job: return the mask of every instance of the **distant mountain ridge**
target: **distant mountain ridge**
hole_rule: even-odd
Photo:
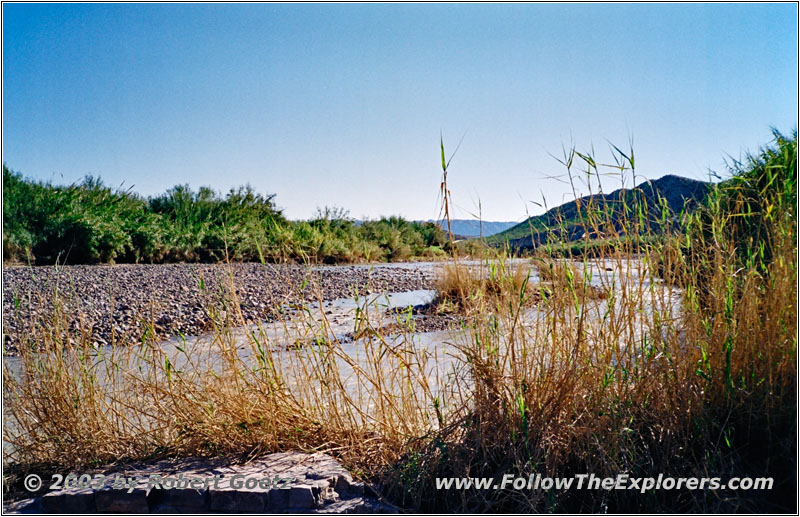
[[[486,237],[501,232],[519,224],[518,221],[481,221],[470,219],[451,219],[451,230],[455,239],[464,239],[477,238],[481,236]],[[447,220],[442,220],[429,219],[425,220],[414,220],[414,222],[423,223],[433,223],[439,225],[441,229],[447,232]],[[366,221],[363,219],[352,219],[353,223],[358,226],[362,225]]]
[[[532,217],[500,233],[491,236],[487,241],[491,244],[499,245],[507,243],[513,248],[526,249],[545,243],[550,238],[553,230],[558,230],[558,239],[568,241],[573,241],[584,237],[585,229],[579,220],[578,207],[599,206],[608,205],[614,214],[615,227],[623,205],[633,206],[637,202],[644,201],[647,207],[648,218],[656,231],[662,208],[657,202],[658,198],[663,198],[672,212],[676,214],[683,210],[685,202],[688,209],[703,201],[712,183],[674,175],[666,175],[656,180],[646,180],[632,189],[622,188],[607,194],[595,194],[570,201],[552,209],[541,215]]]
[[[493,235],[504,231],[519,224],[519,221],[480,221],[473,219],[451,219],[450,222],[452,234],[467,238],[473,238],[481,236],[485,237]],[[438,224],[447,232],[447,220],[436,220],[430,219],[424,222],[430,222]]]

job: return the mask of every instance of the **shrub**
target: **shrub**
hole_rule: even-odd
[[[362,261],[405,260],[418,256],[437,257],[436,247],[445,243],[444,234],[438,226],[428,223],[416,223],[394,216],[357,225],[341,208],[322,208],[311,221],[288,222],[274,204],[274,195],[260,195],[249,185],[231,190],[224,196],[207,187],[194,191],[187,185],[177,185],[161,195],[144,200],[132,192],[109,189],[98,179],[89,177],[80,184],[64,187],[28,180],[4,166],[3,261],[22,261],[49,264],[57,262],[79,263],[217,261],[315,261],[333,263]]]

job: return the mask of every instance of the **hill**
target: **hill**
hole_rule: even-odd
[[[487,239],[490,244],[499,245],[508,243],[510,247],[520,249],[530,248],[545,243],[555,235],[557,239],[565,241],[574,241],[584,237],[585,229],[580,219],[589,209],[598,210],[607,210],[615,230],[620,233],[619,221],[624,211],[629,208],[628,217],[636,213],[629,210],[641,203],[648,218],[651,230],[658,230],[662,209],[657,199],[662,198],[673,214],[678,214],[683,210],[685,204],[689,209],[705,198],[711,183],[673,175],[667,175],[655,180],[646,180],[632,189],[621,188],[608,194],[596,194],[579,198],[552,209],[541,215],[532,217],[510,228]]]

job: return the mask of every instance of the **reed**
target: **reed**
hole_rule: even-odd
[[[13,447],[5,460],[14,464],[13,474],[136,458],[233,453],[247,455],[291,449],[325,451],[335,455],[392,501],[408,510],[444,511],[673,512],[794,511],[796,484],[797,292],[796,207],[784,199],[797,174],[795,161],[768,169],[777,175],[766,190],[780,186],[780,195],[763,194],[767,204],[746,251],[741,249],[738,211],[753,193],[724,183],[716,187],[727,202],[710,202],[699,216],[718,238],[689,230],[653,235],[646,247],[624,238],[612,252],[601,251],[570,263],[540,255],[536,263],[513,261],[499,253],[472,270],[461,261],[443,269],[439,296],[462,309],[465,323],[438,347],[421,347],[409,329],[392,336],[382,331],[380,307],[363,301],[357,312],[355,343],[341,343],[325,316],[306,306],[302,318],[245,328],[233,287],[226,294],[226,310],[214,312],[214,329],[204,344],[164,343],[147,336],[135,344],[122,335],[110,349],[92,349],[85,334],[68,327],[57,309],[23,348],[16,371],[4,364],[4,440]],[[436,490],[434,479],[441,476],[500,477],[505,473],[567,476],[583,472],[613,477],[626,472],[632,476],[775,477],[775,487],[769,492],[678,491]],[[586,231],[602,226],[607,236],[613,210],[628,214],[620,228],[645,234],[652,223],[633,200],[628,206],[582,208]],[[633,153],[618,153],[621,175],[633,172]],[[591,156],[579,154],[592,175],[602,169]],[[8,491],[20,481],[12,476],[3,485]],[[530,269],[538,270],[539,282],[531,282]],[[285,351],[286,335],[297,345]]]
[[[158,196],[144,198],[127,189],[107,187],[99,178],[88,177],[80,183],[61,186],[29,180],[3,165],[3,263],[50,264],[141,263],[252,261],[346,263],[442,258],[447,240],[444,231],[434,224],[409,221],[396,216],[356,223],[344,210],[325,207],[307,221],[288,221],[274,203],[274,195],[262,195],[248,185],[234,189],[223,195],[207,187],[194,191],[187,185],[179,185]]]

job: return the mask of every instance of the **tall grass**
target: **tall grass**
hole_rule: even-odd
[[[248,261],[262,260],[336,263],[370,261],[392,261],[445,256],[446,234],[437,226],[429,223],[411,222],[399,217],[387,217],[358,224],[340,210],[321,209],[310,221],[288,222],[274,203],[274,195],[263,196],[248,186],[233,189],[223,196],[205,186],[195,192],[186,185],[179,185],[158,196],[146,199],[128,190],[112,189],[91,176],[80,183],[64,187],[28,180],[3,166],[3,261],[41,264],[65,263],[72,264],[125,262],[129,263]]]
[[[744,219],[727,207],[743,207],[753,192],[722,182],[715,197],[698,217],[718,234],[710,239],[677,229],[642,246],[624,238],[612,252],[602,248],[567,265],[542,255],[540,282],[533,281],[504,257],[489,257],[482,268],[472,269],[460,262],[442,279],[442,293],[469,307],[465,323],[438,347],[419,347],[411,334],[384,335],[376,307],[361,305],[356,326],[371,329],[351,344],[340,343],[322,314],[285,330],[302,344],[293,352],[279,351],[279,342],[267,328],[238,331],[235,289],[228,294],[230,309],[220,316],[206,348],[170,347],[147,337],[140,343],[118,343],[102,352],[92,349],[56,316],[47,332],[23,349],[19,372],[5,371],[3,391],[9,421],[3,438],[13,444],[17,471],[81,465],[119,458],[234,452],[249,454],[296,448],[334,453],[393,502],[408,510],[448,511],[671,512],[793,511],[796,498],[797,281],[796,206],[784,200],[797,169],[792,153],[778,153],[773,178],[759,192],[766,202],[749,248],[758,253],[743,251],[741,241],[719,235],[739,235]],[[505,474],[567,476],[575,474],[696,477],[774,477],[772,491],[674,490],[436,490],[434,480],[438,476],[501,477]],[[678,215],[665,212],[654,221],[641,206],[623,204],[580,208],[587,233],[601,227],[608,238],[680,223]],[[591,155],[574,153],[569,168],[582,161],[581,173],[600,179],[605,171]],[[634,174],[632,154],[616,150],[619,175]],[[761,155],[770,156],[785,143],[779,141]],[[533,305],[525,301],[547,290]],[[585,295],[597,288],[604,296]],[[737,177],[754,170],[746,165]]]

